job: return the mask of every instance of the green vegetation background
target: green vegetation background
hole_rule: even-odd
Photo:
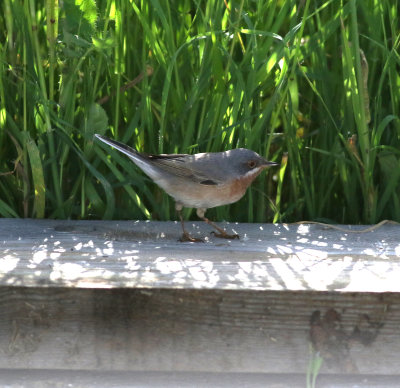
[[[0,216],[7,217],[137,219],[175,219],[173,202],[124,156],[92,139],[94,133],[106,134],[148,153],[190,153],[247,147],[282,165],[260,176],[242,200],[233,205],[210,210],[208,214],[212,219],[251,222],[314,220],[344,223],[374,223],[386,218],[400,221],[399,181],[400,177],[400,59],[398,50],[400,39],[399,1],[390,0],[310,1],[192,0],[163,1],[157,0],[26,0],[2,0],[0,9]]]

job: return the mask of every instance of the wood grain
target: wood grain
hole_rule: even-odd
[[[399,225],[386,225],[367,233],[353,233],[324,228],[319,225],[223,224],[229,232],[233,230],[241,235],[241,240],[226,241],[210,236],[206,243],[181,243],[177,241],[180,234],[180,225],[172,222],[69,221],[0,219],[0,285],[11,285],[33,287],[63,286],[85,288],[153,288],[273,290],[292,290],[356,292],[400,292],[400,243],[398,238],[400,231]],[[206,236],[210,228],[203,223],[187,224],[194,236]],[[351,226],[352,230],[362,228]]]
[[[19,388],[23,387],[36,388],[50,388],[54,387],[61,388],[108,388],[112,387],[125,388],[190,388],[197,387],[230,388],[235,387],[258,388],[304,388],[306,379],[305,375],[297,374],[288,375],[282,374],[226,373],[188,372],[137,372],[115,371],[89,371],[75,370],[71,371],[61,370],[19,370],[0,370],[2,384],[8,388]],[[317,388],[352,388],[356,387],[371,388],[399,388],[399,376],[379,376],[363,375],[353,376],[319,375]]]
[[[33,220],[0,219],[0,367],[4,370],[66,370],[185,373],[199,376],[203,373],[242,373],[260,377],[298,374],[304,376],[310,361],[311,341],[325,359],[321,372],[326,375],[395,376],[400,375],[400,317],[399,226],[385,225],[366,233],[354,233],[324,228],[319,225],[297,225],[223,224],[226,229],[241,234],[241,241],[224,241],[211,236],[205,243],[178,243],[180,227],[177,223]],[[209,227],[202,223],[187,224],[195,236],[205,236]]]
[[[321,373],[339,374],[354,373],[377,375],[400,375],[400,359],[396,356],[400,351],[400,299],[399,294],[303,292],[205,290],[141,289],[79,289],[2,287],[0,291],[0,368],[64,369],[187,372],[220,372],[305,374],[310,358],[310,316],[316,310],[325,311],[333,308],[341,314],[343,331],[348,334],[352,333],[361,316],[368,315],[372,322],[382,323],[375,339],[367,345],[349,340],[347,352],[326,358]]]

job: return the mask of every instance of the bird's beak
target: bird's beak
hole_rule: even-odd
[[[279,166],[280,164],[275,162],[269,161],[265,159],[264,159],[262,163],[262,167],[266,167],[264,168],[275,166]]]

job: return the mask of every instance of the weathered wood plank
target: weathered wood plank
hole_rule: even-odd
[[[1,287],[0,295],[0,368],[63,369],[185,372],[264,373],[306,373],[310,355],[310,317],[317,309],[323,313],[328,309],[334,309],[342,315],[341,328],[348,340],[337,338],[322,350],[325,360],[321,373],[390,375],[400,375],[400,335],[400,294],[315,292],[263,291],[258,292],[215,290],[78,289]],[[378,322],[379,327],[371,341],[366,346],[350,336],[356,327],[367,333]],[[360,317],[369,316],[371,327],[360,327]]]
[[[190,388],[197,387],[230,388],[234,387],[257,388],[305,388],[306,376],[297,374],[289,375],[269,374],[219,373],[186,372],[182,373],[170,372],[135,372],[88,371],[76,370],[71,371],[51,370],[0,370],[1,383],[8,388],[19,388],[23,387],[36,388],[48,388],[52,387],[63,388],[108,388],[112,387],[125,388]],[[356,376],[344,376],[322,375],[318,379],[318,388],[353,388],[357,387],[370,388],[399,388],[399,376],[372,376],[368,375]]]
[[[371,232],[359,234],[343,232],[317,225],[225,224],[228,230],[232,229],[242,236],[241,240],[227,241],[211,237],[204,243],[177,243],[181,226],[172,222],[152,222],[78,221],[0,219],[0,285],[10,285],[36,287],[61,286],[87,288],[111,288],[115,287],[166,288],[273,290],[308,290],[354,292],[400,292],[400,227],[396,225],[386,225]],[[209,227],[203,223],[187,223],[194,235],[208,235]],[[361,229],[352,225],[352,229]]]

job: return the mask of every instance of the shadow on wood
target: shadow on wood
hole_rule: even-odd
[[[371,232],[358,234],[328,229],[315,225],[296,225],[224,224],[242,236],[242,240],[222,241],[211,237],[205,244],[178,243],[179,225],[175,223],[31,220],[14,220],[0,219],[0,232],[0,368],[30,371],[37,370],[71,370],[178,373],[188,373],[194,376],[237,373],[265,376],[305,375],[311,358],[311,343],[323,358],[322,374],[391,376],[399,374],[400,328],[399,226],[387,225]],[[194,222],[191,233],[205,234],[208,226]]]

